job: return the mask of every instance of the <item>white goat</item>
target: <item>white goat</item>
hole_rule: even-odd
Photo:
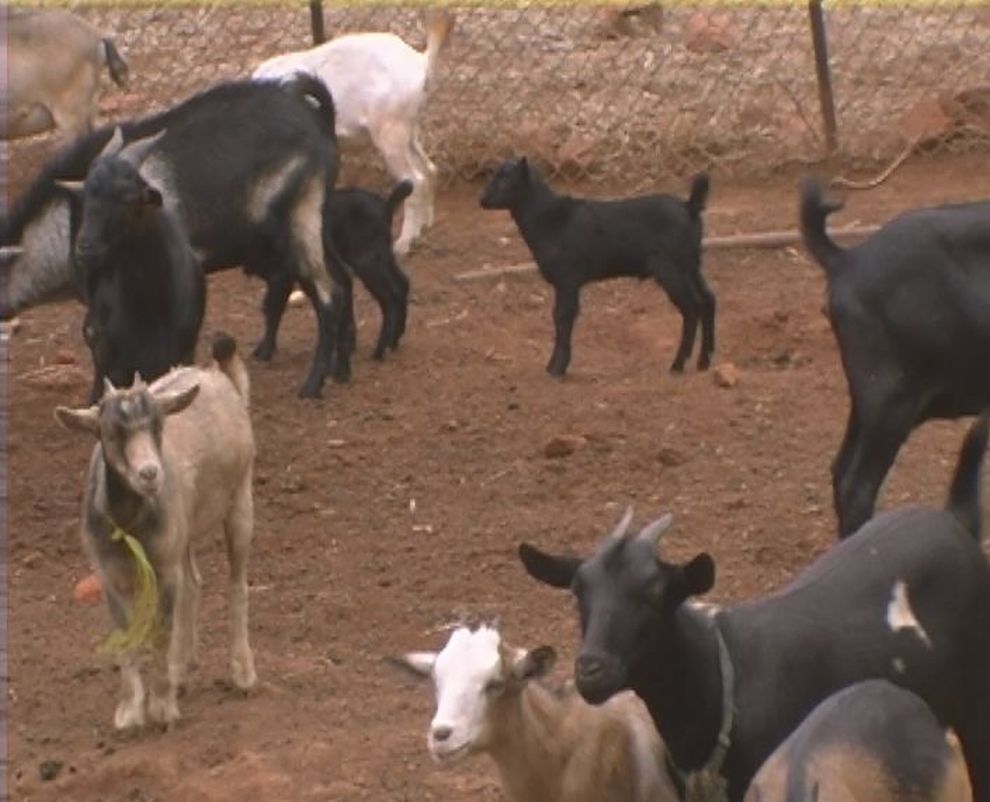
[[[108,383],[100,403],[85,409],[56,408],[56,418],[66,427],[95,435],[99,440],[91,458],[82,510],[82,540],[101,582],[114,623],[122,630],[136,618],[141,582],[140,562],[127,545],[128,535],[141,543],[161,593],[153,602],[168,634],[166,655],[162,638],[154,644],[159,673],[147,703],[147,718],[170,726],[180,717],[176,694],[195,652],[200,578],[193,557],[193,539],[223,524],[230,567],[231,665],[234,685],[247,690],[257,681],[248,635],[247,559],[253,532],[252,472],[255,447],[248,409],[248,375],[232,339],[221,334],[213,345],[214,364],[207,368],[185,367],[173,370],[147,387],[138,376],[130,389],[117,389]],[[114,722],[118,729],[142,726],[146,722],[145,692],[137,662],[137,646],[133,644],[119,654],[125,696],[116,707]]]
[[[447,40],[454,23],[454,17],[446,11],[427,12],[426,21],[427,45],[424,51],[415,50],[393,33],[367,32],[342,35],[311,49],[278,55],[262,63],[253,72],[253,79],[280,79],[301,71],[316,75],[324,81],[333,96],[336,114],[335,129],[341,143],[359,144],[369,140],[381,153],[389,170],[397,180],[411,180],[415,189],[404,205],[402,227],[394,249],[400,256],[407,253],[424,228],[432,225],[437,169],[424,150],[419,138],[419,118],[428,87],[434,75],[439,54]]]
[[[436,762],[448,765],[471,754],[487,752],[496,763],[506,795],[512,802],[675,802],[678,798],[664,767],[665,750],[643,703],[632,693],[619,694],[601,706],[590,706],[570,687],[555,692],[532,680],[547,674],[555,661],[554,649],[545,645],[528,652],[506,646],[496,628],[485,626],[474,629],[462,626],[453,632],[442,652],[410,652],[394,661],[420,676],[433,677],[437,707],[427,735],[428,749]]]
[[[101,70],[106,66],[113,80],[122,87],[127,84],[128,68],[111,39],[71,12],[60,9],[27,9],[5,8],[7,41],[6,58],[5,112],[1,126],[3,139],[26,137],[56,128],[67,139],[92,129]]]

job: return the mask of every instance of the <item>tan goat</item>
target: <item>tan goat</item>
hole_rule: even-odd
[[[141,585],[140,562],[128,548],[125,533],[140,542],[159,585],[158,614],[167,636],[154,643],[156,675],[147,700],[138,664],[138,647],[130,647],[119,653],[124,697],[117,706],[114,721],[118,729],[143,726],[147,718],[170,726],[180,717],[176,695],[196,649],[196,616],[201,583],[192,552],[195,539],[223,525],[230,570],[229,598],[232,641],[231,666],[235,686],[246,690],[257,682],[248,636],[247,560],[253,533],[252,473],[255,448],[249,413],[248,375],[231,338],[220,334],[213,345],[214,364],[206,368],[186,367],[175,369],[148,386],[138,376],[130,389],[117,389],[108,383],[105,394],[95,406],[74,410],[59,406],[55,416],[66,427],[98,437],[90,463],[82,510],[81,538],[103,586],[114,623],[123,630],[134,620]]]
[[[916,695],[883,679],[863,681],[836,693],[824,700],[763,764],[747,792],[744,802],[972,802],[973,797],[967,769],[957,738],[942,727],[924,701]]]
[[[122,87],[127,84],[128,68],[111,39],[71,12],[62,9],[6,8],[6,112],[2,127],[3,139],[26,137],[55,129],[67,139],[91,130],[93,124],[100,74],[105,66],[113,80]]]
[[[462,626],[453,632],[442,652],[411,652],[394,661],[420,676],[432,677],[438,705],[427,736],[429,752],[438,763],[449,765],[470,754],[487,753],[495,760],[506,796],[512,802],[675,802],[678,798],[664,767],[665,749],[643,704],[633,693],[620,694],[601,706],[589,706],[571,686],[555,692],[535,680],[550,671],[555,659],[554,649],[545,645],[528,652],[506,646],[496,628],[484,626],[474,629]]]

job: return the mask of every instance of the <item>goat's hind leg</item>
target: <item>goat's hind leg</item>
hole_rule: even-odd
[[[261,361],[270,361],[274,354],[276,349],[277,334],[294,282],[291,277],[281,271],[268,280],[262,306],[265,322],[265,329],[263,337],[254,350],[254,356]]]
[[[229,605],[231,640],[231,670],[233,682],[239,689],[248,690],[256,684],[257,679],[253,656],[249,642],[248,627],[248,594],[247,567],[254,526],[252,486],[252,476],[249,470],[236,494],[224,524],[224,530],[229,568]]]
[[[710,367],[711,359],[715,349],[715,331],[716,299],[714,294],[699,269],[695,276],[695,296],[701,311],[702,343],[697,365],[698,370],[705,370]]]
[[[320,398],[332,352],[331,333],[335,328],[333,304],[323,302],[314,284],[307,280],[300,280],[300,287],[310,301],[317,324],[317,343],[309,373],[298,393],[301,398]]]
[[[699,321],[698,304],[692,282],[679,268],[677,264],[671,264],[668,260],[657,257],[652,260],[650,272],[682,316],[682,330],[680,342],[670,370],[675,373],[683,373],[684,366],[693,349]]]

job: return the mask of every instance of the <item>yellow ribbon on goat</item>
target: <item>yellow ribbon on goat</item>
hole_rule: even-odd
[[[150,643],[157,636],[159,627],[158,612],[158,584],[156,574],[140,541],[116,525],[110,537],[114,541],[122,541],[133,559],[136,577],[136,586],[129,623],[126,629],[115,629],[101,646],[99,651],[117,654],[128,651],[132,651]]]

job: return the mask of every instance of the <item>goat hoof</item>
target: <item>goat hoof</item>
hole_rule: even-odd
[[[670,367],[670,372],[674,374],[683,374],[684,370],[684,366],[683,363],[679,364],[675,363]]]
[[[241,659],[236,658],[231,660],[231,667],[232,681],[237,688],[242,691],[248,691],[255,687],[257,683],[257,677],[252,657],[248,654],[247,658]]]
[[[564,378],[566,371],[566,367],[559,366],[554,364],[547,365],[546,371],[549,375],[555,378],[560,379]]]
[[[700,371],[705,371],[709,369],[710,365],[710,358],[703,358],[698,360],[697,369]]]
[[[139,728],[145,726],[145,714],[142,702],[135,703],[131,701],[121,701],[117,706],[114,717],[114,726],[117,731],[124,731]]]
[[[163,696],[152,696],[148,702],[148,715],[150,719],[156,723],[163,725],[167,728],[171,728],[180,718],[179,708],[176,699]]]
[[[253,357],[260,361],[265,362],[271,361],[273,357],[275,349],[274,346],[268,345],[263,342],[258,344],[253,352]]]
[[[305,383],[298,391],[298,397],[304,399],[318,399],[322,398],[322,389],[320,384]]]

